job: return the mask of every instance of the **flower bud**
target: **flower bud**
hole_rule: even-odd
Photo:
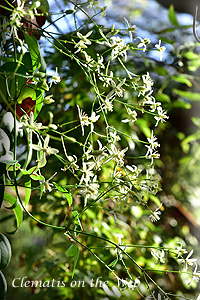
[[[46,104],[50,104],[56,101],[53,99],[52,100],[53,95],[49,95],[45,97],[44,100],[45,105]]]
[[[55,124],[49,124],[48,126],[50,129],[57,130],[58,126]]]
[[[40,7],[41,4],[40,1],[36,1],[35,6],[36,8]]]

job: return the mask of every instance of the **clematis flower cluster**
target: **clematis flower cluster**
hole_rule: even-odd
[[[155,158],[159,158],[160,156],[160,155],[157,151],[156,149],[161,145],[159,143],[158,145],[157,139],[154,135],[152,130],[151,136],[152,137],[148,138],[147,139],[149,143],[149,145],[144,145],[147,147],[147,151],[145,156],[149,159],[151,159],[151,166],[153,163],[153,159]]]
[[[110,48],[111,48],[111,61],[118,57],[118,56],[122,56],[126,62],[127,58],[127,51],[129,50],[129,46],[126,44],[125,40],[117,36],[113,36],[108,40],[103,43],[105,45]]]
[[[86,140],[92,134],[97,134],[94,130],[94,126],[100,118],[100,113],[113,113],[116,101],[119,97],[123,99],[126,92],[126,87],[129,87],[129,80],[135,77],[139,79],[138,77],[125,68],[127,74],[129,79],[125,78],[115,78],[113,71],[108,69],[110,62],[117,59],[122,55],[125,61],[127,57],[125,53],[128,49],[125,45],[125,41],[118,37],[114,36],[108,39],[101,33],[102,37],[107,41],[101,42],[101,44],[111,49],[111,54],[108,66],[105,71],[105,63],[103,56],[97,55],[97,60],[90,56],[85,50],[81,50],[85,57],[86,63],[82,63],[82,67],[90,67],[99,80],[103,82],[103,87],[111,89],[101,97],[99,89],[95,86],[95,90],[98,94],[100,106],[98,110],[93,110],[90,116],[77,105],[78,110],[78,114],[82,132],[82,136],[85,136],[85,127],[91,126],[91,129]],[[107,123],[107,129],[109,133],[107,136],[107,145],[103,147],[98,138],[99,148],[99,155],[91,155],[95,153],[94,144],[87,145],[87,150],[84,150],[87,161],[84,158],[82,168],[83,172],[80,183],[85,184],[85,188],[81,193],[86,196],[85,204],[86,206],[87,200],[91,198],[91,194],[88,190],[89,183],[94,185],[94,181],[95,170],[101,171],[103,166],[107,165],[111,162],[115,162],[116,166],[123,168],[126,166],[125,157],[129,147],[121,148],[118,142],[120,138],[117,134],[117,129],[110,127]],[[132,175],[128,174],[128,184],[124,185],[123,181],[114,175],[115,172],[112,173],[118,185],[118,187],[113,194],[113,201],[122,202],[128,202],[129,198],[139,203],[143,203],[143,191],[150,193],[156,194],[159,189],[158,178],[152,175],[140,183],[138,191],[133,193],[134,186],[129,178],[133,178],[134,171],[132,169]],[[145,108],[148,106],[150,111],[155,113],[156,127],[159,122],[164,122],[168,118],[160,103],[155,101],[155,99],[152,95],[153,80],[151,78],[149,73],[141,76],[141,82],[134,81],[133,89],[138,91],[138,98],[143,96],[143,101],[139,103]],[[147,138],[148,144],[145,145],[147,149],[145,157],[151,160],[150,166],[160,155],[157,150],[159,145],[152,129],[151,137]],[[123,104],[128,115],[128,119],[123,119],[120,121],[124,124],[137,122],[137,106],[133,110],[130,105]],[[151,216],[151,220],[155,221],[159,220],[161,212],[158,208]],[[92,43],[86,39],[91,35],[91,31],[83,37],[79,35],[81,41],[85,41],[87,48]],[[86,164],[88,167],[87,172],[84,171]],[[146,46],[150,41],[144,40]],[[98,175],[95,179],[98,183]]]
[[[15,38],[17,38],[19,42],[21,41],[18,36],[17,30],[23,26],[22,19],[26,16],[30,17],[31,21],[32,20],[34,19],[34,15],[38,14],[36,9],[41,5],[40,1],[35,1],[30,8],[25,7],[25,1],[17,0],[16,3],[17,3],[16,7],[13,7],[12,12],[10,19],[10,24],[8,23],[7,25],[11,27],[10,34],[10,35],[14,34]]]

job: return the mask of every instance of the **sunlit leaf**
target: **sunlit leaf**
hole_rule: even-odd
[[[34,119],[36,119],[42,108],[44,102],[43,101],[43,97],[44,91],[37,89],[36,92],[36,101],[34,113]]]
[[[41,56],[38,43],[35,37],[31,36],[30,36],[24,32],[23,32],[25,39],[26,42],[28,46],[32,62],[32,66],[33,70],[34,70],[41,67]]]
[[[114,267],[118,261],[118,259],[116,259],[107,266],[111,267]]]
[[[194,72],[198,69],[199,69],[200,65],[200,59],[196,59],[198,60],[194,60],[188,61],[188,69],[189,71]]]
[[[31,167],[28,171],[29,176],[30,174],[31,179],[36,180],[40,180],[41,178],[42,177],[38,174],[37,173],[38,167],[37,166],[33,166],[35,167]]]
[[[191,119],[194,124],[200,128],[200,118],[196,117],[192,117]]]
[[[58,184],[59,183],[53,182],[55,186],[58,190],[59,191],[63,193],[66,198],[66,199],[68,203],[70,207],[72,203],[72,197],[70,193],[69,194],[68,190]]]
[[[40,10],[44,13],[50,12],[49,11],[49,4],[47,0],[40,0]]]
[[[162,93],[159,93],[155,95],[155,99],[159,102],[164,103],[165,102],[170,103],[171,101],[170,96],[166,94]]]
[[[185,148],[187,144],[188,144],[197,140],[200,139],[200,130],[198,130],[198,131],[193,134],[192,134],[185,138],[181,144],[183,148]]]
[[[196,60],[200,59],[200,58],[199,54],[196,53],[192,51],[187,51],[189,52],[184,53],[184,57],[188,59],[189,60]]]
[[[24,170],[22,172],[24,176],[23,175],[24,180],[25,190],[25,206],[27,205],[30,199],[31,193],[31,179],[28,171]]]
[[[161,204],[160,200],[159,200],[157,196],[156,198],[156,196],[151,194],[150,196],[149,194],[149,198],[155,203],[157,203],[155,204],[159,207]]]
[[[83,230],[82,227],[80,220],[78,216],[78,212],[77,211],[73,211],[72,213],[75,218],[75,223],[78,227],[79,229],[79,226],[81,230]]]
[[[10,62],[6,63],[0,67],[0,75],[4,75],[9,80],[2,80],[1,78],[1,91],[5,97],[11,96],[12,99],[10,100],[14,100],[14,98],[19,92],[19,91],[23,84],[25,84],[26,81],[28,76],[28,70],[26,66],[25,65],[21,65],[16,62]],[[16,81],[18,84],[18,90],[16,87]],[[7,92],[7,91],[9,90],[9,96]],[[14,77],[13,75],[14,73]],[[1,96],[1,92],[0,95]],[[1,97],[0,98],[1,101]]]
[[[173,91],[173,93],[180,96],[188,99],[192,101],[200,101],[200,94],[198,93],[188,91],[184,91],[176,89],[171,90]]]
[[[23,218],[23,213],[22,208],[19,202],[18,202],[15,208],[13,209],[15,214],[17,225],[17,229],[19,228],[22,222]],[[10,203],[11,206],[16,204],[16,200],[17,201],[15,197],[10,194],[6,193],[4,193],[4,200],[5,200]]]
[[[195,72],[200,66],[200,55],[192,51],[185,52],[183,56],[189,61],[187,62],[189,71]]]
[[[146,137],[152,136],[151,135],[151,131],[148,125],[148,123],[145,119],[139,118],[138,119],[138,120],[134,123],[138,125],[138,126],[144,134]]]
[[[180,109],[178,108],[183,109],[191,109],[191,104],[186,102],[181,99],[180,100],[176,100],[172,102],[168,108],[168,111],[175,109],[173,108]]]
[[[175,81],[186,84],[187,86],[191,87],[192,85],[191,81],[189,79],[182,75],[175,75],[177,76],[172,76],[172,79]]]
[[[74,261],[72,274],[72,278],[73,278],[76,267],[78,261],[79,255],[79,249],[77,244],[72,244],[74,245],[71,245],[67,251],[67,255],[73,257],[74,257]]]
[[[168,15],[168,16],[170,23],[176,27],[180,26],[179,25],[179,23],[177,19],[173,4],[171,4],[169,8]]]

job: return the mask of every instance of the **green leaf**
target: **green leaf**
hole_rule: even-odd
[[[40,198],[41,200],[44,190],[45,192],[45,188],[44,184],[40,184]],[[39,179],[45,181],[45,177],[41,175],[41,179]]]
[[[179,23],[177,19],[173,4],[171,4],[169,8],[168,15],[168,16],[170,23],[176,27],[180,26],[179,25]]]
[[[189,87],[193,86],[192,85],[191,81],[188,79],[183,75],[178,75],[176,76],[172,76],[172,80],[177,81],[175,82],[179,82],[185,84]]]
[[[41,54],[41,66],[40,71],[46,73],[46,70],[47,66],[44,58]]]
[[[144,119],[140,118],[139,117],[135,123],[141,130],[144,134],[146,137],[152,136],[151,135],[151,130],[149,128],[148,122]]]
[[[12,206],[8,207],[4,205],[5,208],[9,210],[12,210],[17,207],[17,206],[19,202],[17,198],[15,202]]]
[[[35,167],[31,167],[28,171],[29,176],[30,175],[35,174],[37,176],[36,170],[37,172],[38,168],[37,166],[33,166]]]
[[[74,256],[75,255],[75,251],[74,244],[73,244],[68,248],[67,253],[67,255],[70,256]]]
[[[44,13],[48,13],[49,11],[49,4],[47,0],[40,0],[40,4],[39,9]]]
[[[175,31],[177,28],[173,27],[169,27],[167,28],[166,28],[162,30],[157,32],[157,34],[162,34]]]
[[[70,256],[74,257],[74,262],[72,274],[72,278],[73,278],[76,266],[78,261],[79,255],[79,249],[77,244],[72,244],[74,245],[71,245],[67,251],[67,255]]]
[[[176,89],[171,90],[173,91],[173,93],[185,98],[186,98],[192,101],[200,101],[200,94],[198,93],[186,91],[184,91],[180,90]]]
[[[34,71],[37,67],[39,69],[41,66],[41,56],[38,43],[36,38],[32,36],[30,36],[24,32],[23,33],[25,38],[25,42],[27,43],[29,50],[32,62],[32,67]]]
[[[25,175],[22,177],[24,177],[25,193],[25,206],[27,205],[30,199],[31,193],[31,179],[28,171],[24,170],[22,170],[22,174]]]
[[[191,104],[186,102],[182,100],[176,100],[172,102],[167,109],[169,111],[173,109],[173,108],[177,108],[180,109],[178,108],[187,109],[191,109]]]
[[[27,67],[26,68],[29,70],[32,70],[32,62],[31,57],[29,52],[28,52],[24,54],[22,61],[23,65]]]
[[[166,37],[162,36],[162,42],[168,44],[172,44],[172,46],[175,42],[175,40],[172,40],[165,36]]]
[[[37,173],[34,173],[30,175],[30,177],[31,179],[36,181],[43,180],[44,180],[44,176],[36,174]]]
[[[194,60],[188,61],[188,70],[192,72],[195,72],[200,66],[200,59],[196,59],[198,60]]]
[[[1,60],[4,62],[15,62],[15,59],[12,57],[2,57],[1,55]]]
[[[66,193],[65,196],[68,202],[69,206],[71,206],[72,202],[72,197],[70,193]]]
[[[30,174],[30,178],[36,181],[41,180],[46,180],[43,178],[45,177],[37,173],[38,168],[37,166],[33,166],[35,167],[31,167],[28,171],[29,176]]]
[[[11,171],[12,172],[17,169],[20,169],[21,167],[21,166],[18,162],[14,164],[7,165],[7,170]]]
[[[18,202],[17,206],[14,209],[14,211],[17,223],[17,229],[19,228],[22,222],[23,218],[23,213],[22,208],[19,202]],[[9,202],[11,206],[15,204],[16,202],[16,198],[10,194],[6,193],[4,193],[4,199]]]
[[[189,60],[196,60],[200,59],[200,58],[199,54],[193,52],[193,51],[189,51],[185,53],[184,54],[183,56],[187,58]]]
[[[70,207],[72,203],[72,198],[70,193],[68,192],[69,191],[55,182],[53,182],[53,183],[57,189],[59,191],[63,193],[66,198],[66,199],[68,203]]]
[[[3,95],[1,95],[0,100],[3,99],[4,102],[3,96],[7,98],[11,98],[12,101],[18,93],[20,89],[26,82],[28,75],[28,70],[26,66],[22,65],[20,65],[16,62],[10,62],[6,63],[0,67],[0,75],[4,75],[2,76],[7,80],[1,79],[1,91]],[[9,95],[8,95],[7,90],[9,90],[10,97]]]
[[[200,66],[200,55],[196,53],[192,52],[194,51],[189,51],[187,52],[186,52],[183,56],[188,59],[188,63],[187,61],[189,71],[195,72]]]
[[[165,67],[156,66],[154,70],[156,73],[162,76],[166,76],[170,73],[168,71]]]
[[[171,102],[170,96],[169,98],[169,95],[163,93],[159,93],[155,95],[155,99],[158,101],[164,103],[162,102],[169,103]]]
[[[36,119],[40,112],[42,108],[43,104],[43,97],[44,91],[42,90],[37,89],[36,92],[36,101],[34,113],[34,120]]]
[[[194,124],[200,128],[200,118],[196,117],[192,117],[191,119]]]
[[[80,227],[82,231],[82,226],[80,220],[78,216],[78,212],[77,211],[73,211],[72,213],[75,218],[75,222],[79,227],[80,225]]]
[[[116,259],[107,266],[111,267],[114,267],[118,261],[118,259]]]
[[[187,146],[189,143],[197,141],[199,138],[200,140],[200,130],[196,130],[198,131],[194,133],[195,134],[190,135],[184,139],[182,143],[181,142],[181,146],[182,146],[184,151],[187,152],[188,152],[189,148]]]
[[[154,203],[157,203],[155,204],[159,207],[161,204],[160,200],[158,199],[159,198],[154,195],[150,194],[149,197]]]

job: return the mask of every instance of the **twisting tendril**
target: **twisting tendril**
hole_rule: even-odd
[[[199,43],[200,43],[200,39],[197,34],[196,31],[196,26],[197,16],[198,10],[198,6],[195,6],[195,14],[193,20],[193,32],[194,36]]]

